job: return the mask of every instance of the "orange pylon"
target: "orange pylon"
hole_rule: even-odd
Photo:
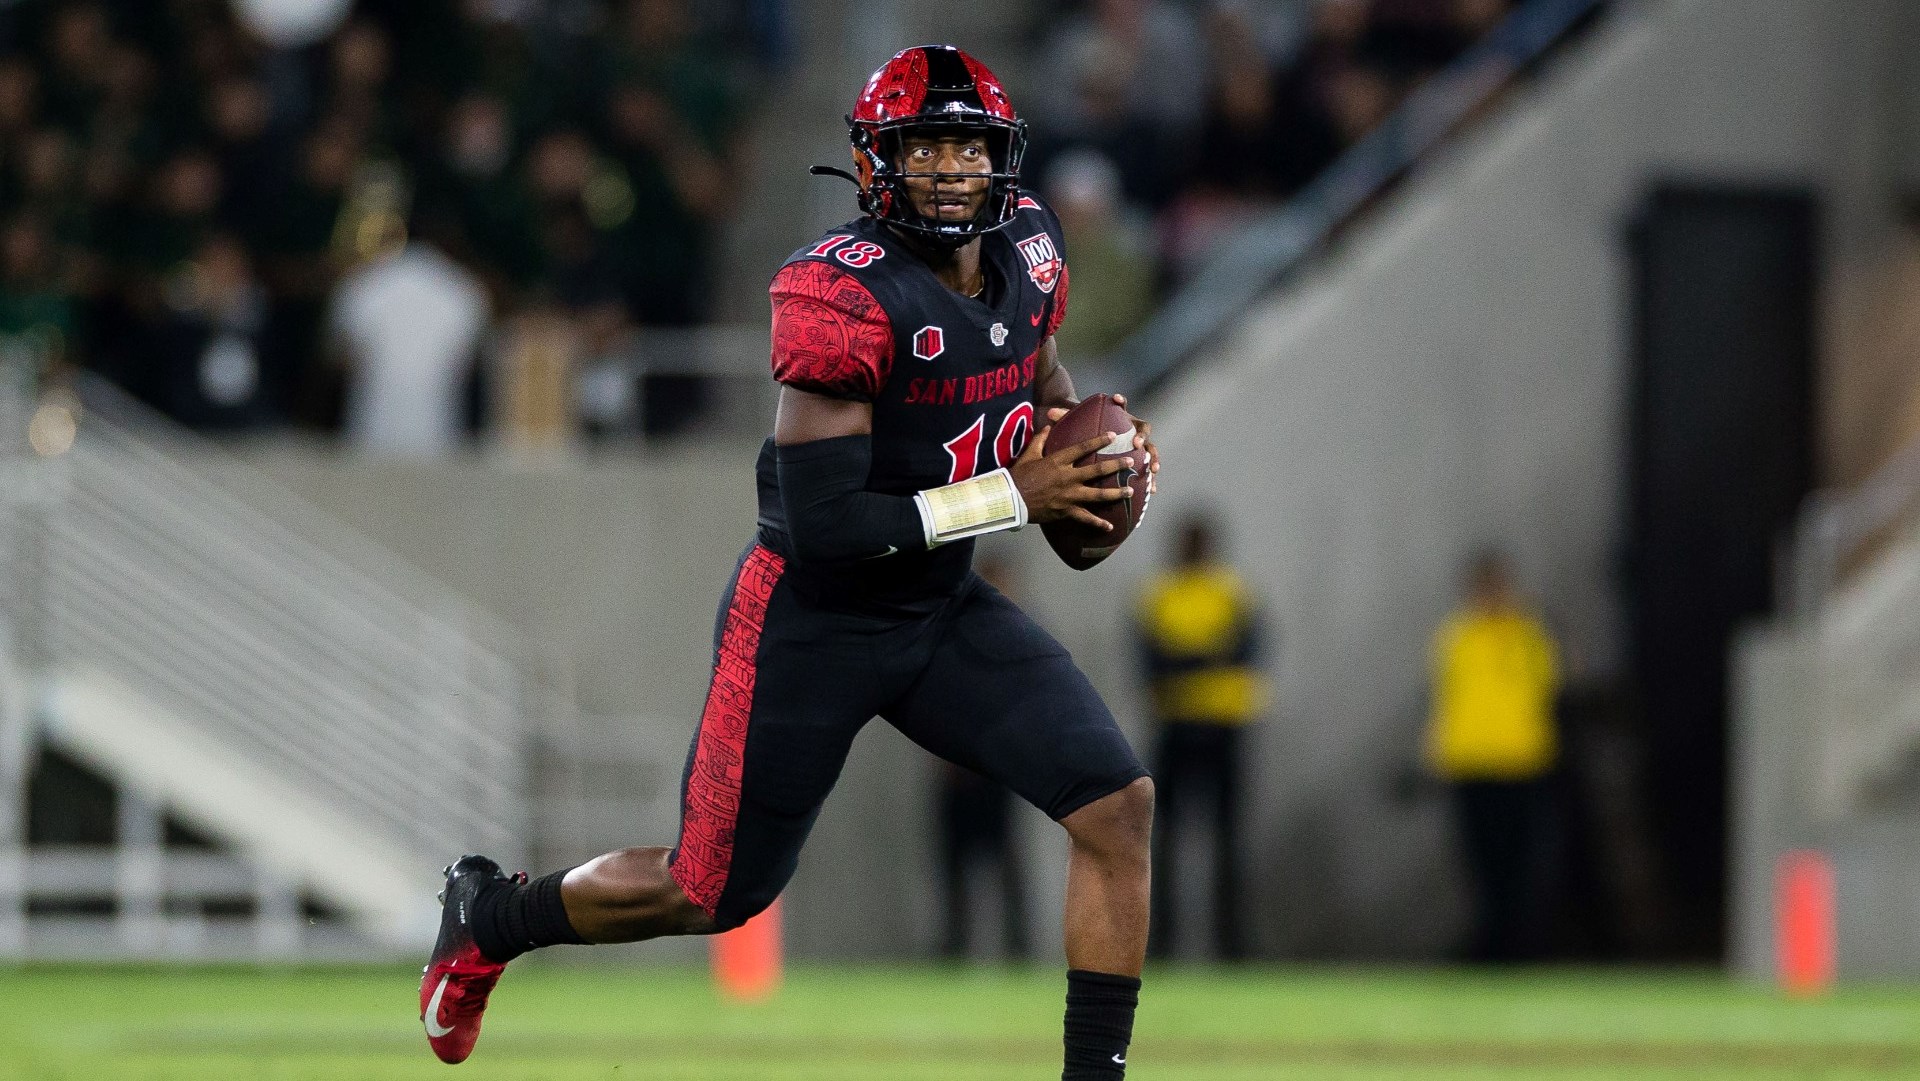
[[[772,996],[780,984],[783,966],[780,903],[777,899],[773,905],[738,928],[713,937],[711,941],[712,969],[717,986],[725,997],[736,1002],[760,1002]]]
[[[1836,889],[1832,863],[1824,853],[1808,850],[1786,852],[1779,861],[1776,883],[1776,943],[1779,983],[1787,993],[1798,996],[1818,995],[1831,989],[1836,975]]]

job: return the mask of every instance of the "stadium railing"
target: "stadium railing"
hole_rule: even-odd
[[[1817,655],[1820,750],[1814,804],[1834,818],[1849,814],[1920,765],[1920,439],[1895,454],[1862,484],[1848,491],[1817,493],[1804,509],[1787,572],[1793,613]]]
[[[85,382],[79,397],[55,392],[29,404],[0,386],[0,490],[1,627],[10,629],[14,693],[28,695],[27,723],[46,741],[109,777],[124,796],[117,851],[27,851],[22,827],[0,831],[6,860],[22,860],[21,897],[2,898],[17,929],[30,890],[68,898],[111,881],[124,951],[164,951],[150,932],[160,929],[162,896],[226,897],[239,887],[234,870],[160,848],[162,809],[220,841],[250,868],[258,918],[289,925],[300,894],[339,911],[368,945],[398,945],[431,933],[436,867],[461,851],[485,850],[517,864],[533,835],[530,758],[536,734],[563,739],[573,720],[565,668],[506,625],[235,461],[215,478],[187,463],[219,452],[99,382]],[[193,954],[209,942],[191,919],[164,947]],[[260,932],[255,941],[297,951],[298,931]],[[17,806],[24,780],[1,773]]]
[[[1119,346],[1109,363],[1118,388],[1134,394],[1149,391],[1206,348],[1246,310],[1302,266],[1362,210],[1375,201],[1510,84],[1513,78],[1549,53],[1605,6],[1608,0],[1528,0],[1468,52],[1408,96],[1389,118],[1360,140],[1287,204],[1248,221],[1208,256],[1199,270],[1142,327]]]

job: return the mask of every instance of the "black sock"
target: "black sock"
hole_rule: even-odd
[[[524,884],[496,882],[481,890],[475,899],[471,923],[473,938],[481,953],[490,960],[502,964],[532,949],[561,944],[586,944],[568,920],[561,897],[561,883],[566,873],[563,869]]]
[[[1141,980],[1133,977],[1079,970],[1069,970],[1064,1036],[1065,1064],[1061,1081],[1109,1081],[1123,1077]]]

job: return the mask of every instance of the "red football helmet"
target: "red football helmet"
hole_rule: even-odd
[[[1019,170],[1026,143],[1025,122],[1018,118],[997,78],[982,64],[954,46],[940,45],[909,48],[897,54],[871,76],[848,119],[861,210],[868,214],[927,237],[959,244],[1007,225],[1015,215],[1020,196]],[[916,211],[905,194],[900,164],[904,135],[956,130],[985,137],[991,162],[988,193],[982,209],[972,221],[947,223],[926,218]],[[929,174],[972,178],[979,174]]]

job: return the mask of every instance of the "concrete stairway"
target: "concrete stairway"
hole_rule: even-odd
[[[341,913],[368,947],[416,949],[432,935],[437,867],[464,851],[481,850],[517,864],[526,854],[534,828],[528,781],[534,731],[568,732],[571,703],[566,683],[519,636],[437,583],[248,470],[197,467],[209,448],[166,427],[102,386],[87,404],[48,402],[39,409],[80,421],[70,444],[0,445],[0,560],[10,582],[0,595],[8,678],[0,689],[8,747],[54,746],[112,782],[122,806],[152,811],[122,830],[121,845],[143,851],[95,854],[122,869],[155,859],[162,812],[210,837],[264,883],[261,896],[308,896]],[[8,768],[1,858],[37,868],[20,819],[28,770]],[[69,852],[46,866],[46,890],[66,896],[91,874]],[[39,876],[22,872],[23,887],[1,903],[0,921],[19,929]],[[264,938],[297,952],[299,933]],[[262,919],[285,910],[290,903],[258,905]],[[164,888],[145,890],[152,918]],[[80,868],[63,880],[48,867]]]

